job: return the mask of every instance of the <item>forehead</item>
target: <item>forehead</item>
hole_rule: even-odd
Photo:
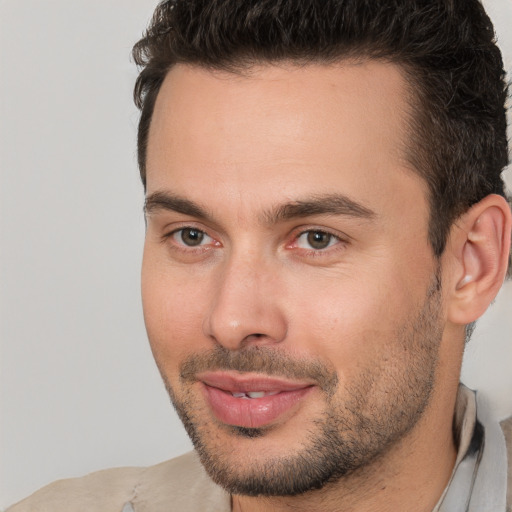
[[[242,74],[213,71],[186,65],[177,65],[168,74],[158,95],[149,134],[147,160],[147,193],[170,188],[181,195],[195,194],[199,200],[210,195],[241,198],[247,207],[256,197],[260,201],[279,201],[283,195],[289,200],[307,191],[311,193],[342,192],[352,197],[365,196],[371,201],[384,202],[394,196],[407,195],[411,186],[424,195],[424,184],[408,167],[404,158],[409,112],[407,84],[397,66],[377,61],[344,62],[328,66],[319,64],[299,66],[289,64],[254,67]]]

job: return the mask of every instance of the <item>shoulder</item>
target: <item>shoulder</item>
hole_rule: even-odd
[[[9,512],[40,512],[53,511],[58,512],[66,510],[73,511],[77,510],[99,509],[103,506],[105,510],[115,510],[115,504],[131,499],[131,494],[140,474],[140,468],[114,468],[92,473],[80,478],[74,478],[56,481],[45,487],[8,509]]]
[[[231,508],[231,499],[229,494],[210,479],[200,462],[196,452],[191,452],[182,456],[145,469],[139,480],[136,495],[132,502],[135,512],[169,512],[169,510],[178,510],[182,512],[192,511],[217,512],[229,512]]]
[[[505,438],[507,447],[508,467],[507,504],[508,509],[512,511],[512,417],[510,417],[501,422],[501,427],[503,431]]]
[[[114,468],[96,472],[83,477],[57,481],[43,488],[24,500],[9,508],[7,512],[106,512],[110,511],[120,512],[126,503],[130,503],[135,512],[156,512],[172,510],[186,511],[191,510],[230,511],[230,499],[228,494],[210,480],[200,463],[194,451],[171,460],[147,468]]]

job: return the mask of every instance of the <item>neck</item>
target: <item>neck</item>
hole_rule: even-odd
[[[298,496],[288,497],[260,497],[232,496],[232,508],[234,512],[284,511],[325,512],[388,512],[399,510],[414,510],[418,512],[431,512],[438,501],[451,476],[456,458],[456,448],[454,443],[452,424],[457,389],[452,387],[451,392],[442,397],[434,397],[426,411],[413,430],[369,466],[324,487]]]

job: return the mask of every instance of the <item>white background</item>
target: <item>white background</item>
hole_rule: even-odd
[[[135,133],[138,115],[131,98],[136,71],[129,57],[132,44],[139,38],[156,4],[155,0],[0,0],[0,413],[0,509],[56,478],[76,476],[101,468],[124,465],[150,465],[188,450],[190,446],[160,381],[146,341],[139,294],[139,271],[144,230],[142,213],[143,195],[136,166]],[[488,393],[500,418],[512,413],[512,283],[507,283],[498,300],[479,325],[467,353],[464,369],[465,382]],[[509,70],[512,65],[512,3],[508,0],[487,0],[488,8],[495,21]],[[512,172],[507,176],[512,187]]]

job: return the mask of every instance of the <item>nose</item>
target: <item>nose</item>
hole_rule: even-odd
[[[284,290],[280,285],[280,280],[276,270],[270,269],[271,265],[253,257],[245,257],[237,258],[233,257],[230,261],[225,262],[223,268],[215,275],[215,283],[211,306],[203,325],[205,334],[227,349],[236,350],[252,344],[261,345],[267,345],[279,343],[285,339],[287,331],[287,324],[284,312],[280,306],[283,301]]]

